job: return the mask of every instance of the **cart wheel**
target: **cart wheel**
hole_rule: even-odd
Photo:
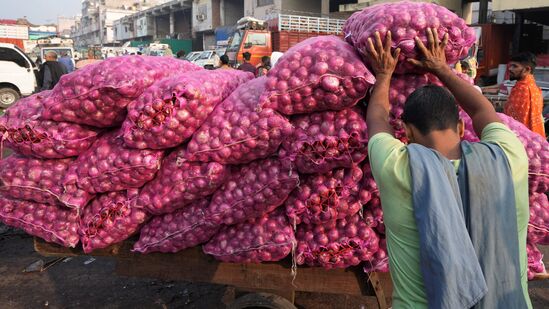
[[[280,296],[268,293],[250,293],[238,298],[232,303],[228,307],[228,309],[242,309],[246,308],[250,309],[254,308],[281,309],[297,309],[291,302],[284,298]]]

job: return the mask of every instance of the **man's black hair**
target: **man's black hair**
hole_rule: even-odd
[[[243,58],[247,61],[249,61],[251,58],[251,53],[247,52],[244,52],[243,54]]]
[[[517,62],[525,66],[529,66],[530,67],[532,72],[533,72],[536,66],[536,57],[533,53],[529,52],[522,52],[520,53],[512,56],[510,60],[510,61],[515,62]]]
[[[225,54],[221,56],[220,59],[221,63],[225,65],[228,65],[229,63],[229,57]]]
[[[459,114],[457,105],[455,99],[449,91],[442,87],[433,85],[428,85],[417,89],[407,98],[402,117],[404,123],[414,125],[424,136],[434,130],[456,129],[459,119]]]

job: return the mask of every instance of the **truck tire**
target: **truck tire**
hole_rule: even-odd
[[[0,108],[7,108],[16,102],[20,97],[19,93],[15,90],[11,88],[0,88]]]
[[[269,309],[297,309],[291,302],[284,298],[280,296],[268,293],[251,293],[240,297],[228,306],[228,309],[262,308]]]

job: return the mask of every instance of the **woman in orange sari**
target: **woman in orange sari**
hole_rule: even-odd
[[[543,99],[541,90],[536,84],[533,74],[533,71],[536,65],[536,61],[535,56],[531,53],[525,52],[512,57],[509,66],[510,79],[517,81],[510,94],[507,102],[504,108],[504,113],[519,121],[531,130],[539,134],[545,138],[544,124],[542,115],[543,105]]]

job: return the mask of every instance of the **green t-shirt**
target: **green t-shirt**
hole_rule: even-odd
[[[406,145],[388,133],[379,133],[370,138],[368,145],[369,158],[373,175],[379,188],[384,217],[389,258],[389,264],[394,287],[393,296],[393,308],[427,308],[428,305],[420,269],[419,252],[419,236],[414,216],[411,191],[411,178],[408,153]],[[513,179],[517,211],[517,220],[520,256],[521,281],[524,294],[529,307],[532,308],[527,289],[527,260],[526,247],[527,227],[529,219],[528,174],[528,160],[526,152],[520,141],[511,130],[501,123],[491,123],[483,129],[481,141],[499,145],[503,150],[509,162]],[[457,170],[460,161],[453,161]]]

